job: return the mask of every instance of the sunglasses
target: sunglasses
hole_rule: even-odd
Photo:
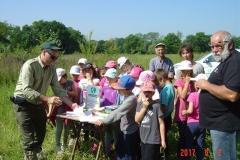
[[[51,55],[53,54],[51,53],[50,52],[46,50],[46,51],[50,56],[51,59],[54,60],[58,59],[58,56]]]

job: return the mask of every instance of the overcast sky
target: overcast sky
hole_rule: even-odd
[[[35,21],[43,20],[48,21],[55,20],[62,23],[67,27],[71,27],[76,30],[79,30],[83,35],[88,35],[89,31],[94,30],[92,39],[97,40],[107,40],[111,38],[124,38],[131,34],[141,33],[145,34],[149,32],[159,32],[161,36],[165,36],[169,33],[177,33],[177,31],[182,32],[184,37],[190,34],[194,35],[198,32],[205,32],[205,34],[212,34],[219,30],[227,30],[233,35],[240,37],[240,0],[232,0],[230,1],[222,0],[150,0],[146,1],[142,0],[79,0],[64,1],[54,0],[40,0],[36,1],[24,0],[0,0],[0,22],[6,21],[11,24],[22,27],[24,24],[30,25]]]

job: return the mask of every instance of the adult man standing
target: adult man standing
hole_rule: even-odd
[[[29,160],[29,159],[33,160],[38,159],[37,155],[41,152],[42,148],[41,147],[44,140],[45,135],[46,131],[46,119],[45,104],[61,105],[63,101],[64,102],[73,109],[79,106],[75,103],[72,103],[70,99],[69,99],[65,90],[63,90],[58,81],[56,73],[56,68],[51,64],[57,60],[59,53],[62,49],[57,46],[55,42],[44,42],[42,46],[42,50],[40,56],[36,57],[25,62],[21,68],[19,77],[14,93],[14,97],[10,97],[14,104],[14,109],[17,121],[18,121],[22,135],[23,141],[23,146],[25,157],[25,159]],[[49,86],[50,85],[55,95],[56,96],[48,97],[47,98],[46,93]]]
[[[168,73],[168,77],[171,79],[173,79],[174,75],[174,69],[173,65],[172,60],[166,57],[165,56],[165,48],[166,50],[165,44],[161,43],[160,43],[155,46],[155,52],[158,56],[150,60],[149,66],[149,70],[153,72],[157,69],[163,69]]]
[[[219,31],[212,35],[210,44],[212,52],[212,54],[216,61],[221,62],[211,74],[207,81],[202,79],[197,81],[196,86],[202,90],[200,94],[199,100],[200,108],[200,125],[210,130],[211,137],[213,146],[213,154],[215,160],[227,160],[225,159],[233,160],[237,160],[237,136],[240,131],[240,67],[240,53],[236,51],[233,40],[231,34],[226,31]]]

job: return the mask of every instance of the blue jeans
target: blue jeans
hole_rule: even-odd
[[[111,141],[114,140],[114,146],[116,146],[116,144],[118,137],[118,130],[110,126],[110,125],[114,125],[112,124],[110,124],[105,127],[111,127],[112,130],[111,131],[112,136],[110,136],[108,132],[105,131],[105,138],[104,136],[105,140],[104,138],[105,142],[105,146],[106,154],[109,155],[110,153],[110,151]]]
[[[129,134],[120,133],[118,136],[118,139],[116,145],[116,150],[117,160],[134,160],[136,159],[138,146],[140,139],[139,134],[139,130],[138,130],[133,133]]]
[[[57,117],[56,118],[56,131],[55,136],[56,144],[56,148],[60,147],[60,141],[63,128],[64,128],[63,143],[62,145],[65,146],[67,146],[68,135],[69,135],[70,124],[68,124],[66,125],[63,118]],[[57,114],[61,114],[65,112],[65,110],[63,106],[60,106],[57,110]]]
[[[204,153],[203,148],[204,141],[205,137],[206,129],[200,126],[198,122],[194,122],[190,123],[187,123],[186,132],[185,138],[186,136],[185,143],[185,148],[188,151],[186,157],[184,157],[184,160],[191,160],[191,157],[193,157],[196,151],[196,160],[202,160],[204,155],[202,154]],[[196,137],[197,142],[196,145],[196,149],[195,151],[195,146],[193,146],[194,137]]]
[[[212,141],[212,146],[213,150],[214,160],[236,160],[237,158],[237,135],[239,135],[240,130],[238,131],[225,132],[214,130],[210,130],[211,137]]]

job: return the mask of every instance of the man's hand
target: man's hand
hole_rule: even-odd
[[[60,97],[54,96],[49,98],[48,97],[47,104],[51,104],[59,106],[60,105],[62,105],[62,101]]]
[[[210,84],[207,80],[203,79],[201,79],[196,82],[196,87],[200,89],[207,90],[209,84]]]

